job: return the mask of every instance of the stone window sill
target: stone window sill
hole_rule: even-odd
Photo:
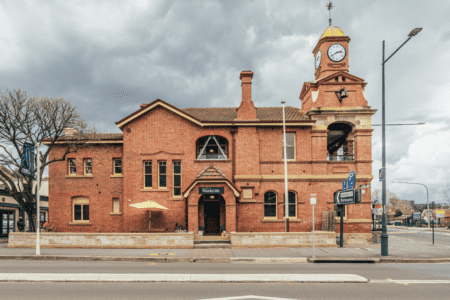
[[[122,212],[110,212],[110,215],[113,216],[118,215],[122,215]]]
[[[178,201],[183,200],[183,197],[173,197],[168,200]]]
[[[121,174],[116,174],[114,175],[110,175],[111,178],[123,178],[123,175]]]
[[[209,163],[213,162],[226,163],[231,163],[231,160],[218,160],[210,159],[207,159],[203,160],[194,160],[194,163]]]
[[[141,192],[168,192],[171,190],[167,189],[141,189]]]
[[[75,222],[69,222],[69,225],[76,226],[91,226],[92,224],[91,222],[87,221],[79,221]]]
[[[82,176],[76,175],[66,175],[65,177],[66,179],[71,178],[93,178],[93,175],[80,175]]]
[[[251,203],[255,203],[258,201],[255,199],[246,199],[244,200],[239,200],[240,203],[247,203],[245,202]]]
[[[263,223],[268,222],[281,223],[285,223],[285,221],[283,218],[282,220],[276,219],[270,219],[266,218],[262,220]],[[290,218],[289,219],[290,224],[292,222],[301,222],[301,220]]]

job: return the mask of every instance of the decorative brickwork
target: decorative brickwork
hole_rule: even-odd
[[[204,226],[207,232],[218,231],[257,233],[283,232],[285,227],[283,211],[284,179],[284,163],[282,157],[282,111],[280,106],[260,108],[254,106],[262,99],[252,99],[253,71],[243,71],[240,75],[242,86],[242,101],[238,108],[178,108],[160,99],[141,105],[139,109],[116,123],[124,134],[104,134],[89,142],[88,146],[66,156],[76,160],[76,174],[68,174],[68,160],[52,163],[49,168],[49,221],[60,232],[98,233],[173,232],[180,226],[196,233]],[[300,94],[301,108],[286,107],[286,131],[294,136],[295,145],[290,145],[294,159],[287,161],[288,189],[296,194],[296,218],[290,218],[290,232],[307,233],[295,238],[293,244],[310,243],[305,238],[312,230],[312,208],[308,196],[313,193],[317,195],[315,210],[316,228],[331,228],[329,217],[323,224],[323,213],[334,211],[333,193],[342,188],[342,180],[347,179],[349,171],[356,171],[356,186],[370,183],[372,179],[371,116],[376,112],[369,107],[363,91],[368,83],[348,72],[348,45],[350,38],[343,36],[320,38],[314,54],[321,48],[323,61],[314,81],[305,82]],[[352,234],[371,234],[370,190],[366,190],[360,204],[348,205],[344,233]],[[338,149],[334,141],[330,142],[329,127],[344,123],[349,132],[335,131],[336,142],[342,136],[352,152],[346,160],[330,160],[330,145]],[[326,48],[335,43],[342,43],[347,51],[345,59],[337,64],[327,59]],[[88,220],[74,220],[74,200],[78,197],[88,198]],[[269,191],[276,194],[276,217],[265,218],[264,194]],[[129,205],[153,200],[168,209],[149,213],[149,209],[138,209]],[[216,146],[203,142],[200,155],[197,141],[205,141],[214,136],[227,148],[217,153]],[[60,158],[64,151],[64,141],[51,151],[50,159]],[[83,162],[92,158],[92,172],[86,177]],[[121,158],[121,174],[114,173],[113,164],[116,158]],[[344,88],[348,97],[339,100],[336,92]],[[199,192],[201,188],[210,188],[211,194],[206,196]],[[173,174],[175,164],[182,173]],[[220,205],[215,206],[207,201],[220,201]],[[325,245],[332,239],[327,232]],[[353,235],[350,240],[358,241],[358,236]],[[243,239],[236,244],[246,245]],[[286,244],[289,237],[279,243]]]

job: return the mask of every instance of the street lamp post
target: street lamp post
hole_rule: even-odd
[[[425,187],[427,191],[427,213],[428,225],[428,229],[430,228],[430,224],[429,209],[429,204],[428,189],[426,185],[425,184],[417,183],[403,182],[399,182],[393,181],[393,183],[399,183],[408,184],[412,184],[421,185]]]
[[[423,28],[416,28],[410,32],[406,41],[399,47],[385,60],[385,42],[383,39],[382,48],[382,168],[383,172],[382,189],[382,204],[383,208],[382,223],[381,246],[381,256],[388,256],[388,240],[386,218],[386,164],[385,141],[385,78],[385,63],[404,45],[413,37],[419,33]]]
[[[285,203],[285,232],[289,232],[289,211],[288,188],[287,167],[287,154],[286,147],[287,143],[286,138],[285,117],[285,101],[282,101],[283,109],[283,147],[284,159],[285,189],[285,195],[284,199]]]

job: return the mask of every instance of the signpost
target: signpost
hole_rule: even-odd
[[[343,180],[342,185],[342,190],[346,190],[347,188],[347,180]]]
[[[340,213],[340,247],[343,248],[343,221],[345,210],[345,205],[359,203],[361,203],[362,196],[363,192],[360,188],[368,188],[370,185],[363,185],[365,186],[360,185],[358,189],[354,189],[355,183],[355,179],[356,175],[355,171],[351,171],[349,174],[347,186],[346,188],[346,180],[343,181],[343,189],[339,190],[334,193],[334,202],[337,206]]]
[[[355,184],[355,171],[351,171],[349,174],[348,181],[348,188],[349,190],[354,188]]]
[[[315,258],[315,225],[314,210],[314,206],[316,203],[316,194],[311,194],[310,196],[310,200],[312,207],[312,213],[313,237],[313,258]]]

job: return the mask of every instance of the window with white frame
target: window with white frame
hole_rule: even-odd
[[[289,209],[288,207],[289,213],[289,217],[292,218],[296,218],[297,216],[296,211],[297,213],[297,206],[296,193],[290,191],[288,192],[289,196],[289,200],[288,198],[289,204]],[[283,216],[285,216],[285,203],[283,206]]]
[[[92,175],[92,159],[84,159],[84,175]]]
[[[80,197],[78,198],[73,199],[73,220],[74,222],[78,222],[89,221],[89,199]]]
[[[286,132],[286,152],[287,160],[295,160],[295,133],[290,133]],[[282,158],[284,161],[284,134],[282,134]]]
[[[68,159],[68,165],[69,171],[69,175],[76,175],[76,159],[74,158],[70,159]]]
[[[144,164],[144,188],[152,188],[152,161],[145,161]]]
[[[276,193],[272,192],[266,192],[264,195],[264,217],[267,218],[276,218],[277,216],[276,211],[277,205],[276,200],[277,202],[277,197]]]
[[[220,136],[206,136],[198,139],[196,143],[196,154],[198,160],[224,160],[228,159],[228,143],[227,139]]]
[[[122,159],[114,159],[114,175],[121,175],[122,173]]]
[[[181,161],[174,161],[173,164],[173,196],[176,197],[181,197]]]
[[[167,162],[165,161],[159,161],[158,164],[158,176],[159,174],[158,183],[158,187],[161,188],[166,188],[167,186],[167,169],[166,171]]]

